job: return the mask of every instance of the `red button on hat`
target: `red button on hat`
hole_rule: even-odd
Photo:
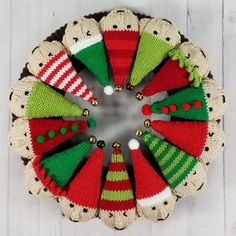
[[[186,103],[184,103],[182,107],[184,111],[185,109],[186,111],[190,109],[191,105],[190,107],[190,104]]]
[[[196,108],[200,108],[202,105],[201,101],[195,101],[193,104],[194,107]]]
[[[170,111],[172,112],[176,112],[177,108],[176,105],[171,104],[169,107]]]
[[[161,109],[161,112],[165,114],[167,114],[169,112],[169,108],[165,106],[164,105]]]

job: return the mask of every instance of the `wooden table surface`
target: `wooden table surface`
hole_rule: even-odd
[[[75,235],[87,236],[126,235],[144,236],[164,235],[187,236],[202,235],[227,236],[236,235],[236,115],[236,0],[138,0],[132,1],[116,0],[71,0],[67,1],[59,0],[0,0],[0,43],[3,57],[0,58],[0,102],[1,106],[0,113],[0,145],[1,149],[0,166],[0,236],[35,236],[64,235],[68,236]],[[224,154],[211,164],[208,173],[208,185],[205,191],[199,197],[183,199],[177,203],[173,216],[163,223],[154,223],[144,220],[138,219],[126,230],[122,232],[116,232],[109,229],[98,220],[94,220],[88,223],[72,223],[62,217],[58,205],[50,200],[45,200],[32,197],[25,191],[23,173],[24,168],[19,158],[8,149],[7,135],[11,122],[8,104],[8,93],[9,87],[18,77],[31,49],[39,42],[60,26],[77,16],[109,9],[122,6],[129,7],[133,10],[154,16],[162,16],[176,21],[179,30],[192,41],[200,45],[208,51],[211,58],[213,75],[220,86],[224,87],[227,98],[227,109],[222,124],[226,133],[226,142]],[[117,114],[113,112],[110,118],[117,125],[105,135],[115,138],[118,126],[133,127],[133,118],[138,117],[135,109],[130,108],[129,104],[124,105],[128,112],[120,109],[120,117],[123,121],[115,119]]]

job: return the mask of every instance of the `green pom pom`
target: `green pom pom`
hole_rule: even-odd
[[[71,129],[73,132],[77,132],[79,130],[79,126],[77,124],[73,124],[71,125]]]
[[[67,130],[68,132],[67,128],[63,127],[60,129],[60,134],[64,135],[67,134]]]
[[[36,141],[39,143],[43,143],[45,141],[45,137],[43,135],[39,135],[36,137]]]
[[[89,118],[87,121],[88,125],[88,127],[92,129],[96,127],[96,122],[93,118]]]
[[[48,137],[50,138],[54,138],[56,136],[56,132],[54,130],[50,130],[48,133]]]

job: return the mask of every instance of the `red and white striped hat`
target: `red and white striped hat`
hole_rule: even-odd
[[[75,70],[68,56],[64,50],[61,50],[48,61],[42,68],[37,75],[42,81],[56,88],[63,90],[72,94],[80,97],[85,100],[89,102],[91,102],[95,99],[93,94],[88,88],[79,75]]]

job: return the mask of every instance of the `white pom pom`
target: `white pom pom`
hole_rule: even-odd
[[[111,95],[112,95],[114,91],[112,87],[113,86],[108,85],[110,86],[105,86],[104,91],[105,94],[110,96]]]
[[[135,139],[131,139],[128,143],[128,145],[131,151],[132,150],[137,150],[138,149],[140,145],[138,141]]]

